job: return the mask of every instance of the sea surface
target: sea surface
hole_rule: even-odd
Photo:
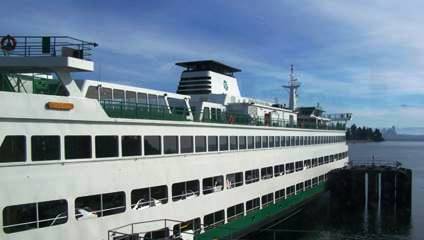
[[[349,145],[349,156],[352,161],[358,161],[371,160],[373,155],[376,160],[393,161],[397,161],[401,162],[403,167],[412,169],[413,180],[412,185],[412,200],[411,211],[405,211],[402,209],[382,209],[380,213],[375,209],[367,209],[360,207],[354,210],[345,208],[334,208],[329,200],[329,193],[323,194],[317,199],[306,206],[295,215],[287,220],[281,219],[243,238],[251,240],[256,239],[270,240],[274,239],[301,240],[321,240],[344,239],[367,240],[376,239],[401,240],[408,239],[419,240],[424,239],[424,142],[406,142],[386,141],[378,143],[357,143]]]

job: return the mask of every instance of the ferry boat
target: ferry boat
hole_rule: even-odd
[[[345,137],[345,125],[352,114],[326,114],[320,106],[299,107],[297,102],[299,83],[292,70],[286,87],[289,91],[289,105],[284,105],[241,96],[235,74],[241,70],[213,60],[182,62],[175,64],[183,68],[176,93],[92,80],[75,80],[71,75],[76,72],[91,72],[95,68],[90,56],[97,44],[63,36],[2,36],[1,45],[3,54],[0,58],[0,206],[0,239],[73,239],[89,240],[96,239],[221,239],[239,237],[246,231],[295,210],[324,190],[327,172],[345,166],[348,161],[348,148]]]

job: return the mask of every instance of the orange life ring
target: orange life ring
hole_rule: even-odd
[[[6,51],[11,51],[15,49],[17,44],[17,42],[15,38],[9,35],[2,37],[0,44],[2,49]]]

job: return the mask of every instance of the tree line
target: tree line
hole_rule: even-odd
[[[380,130],[376,128],[374,129],[363,126],[364,127],[358,127],[354,124],[349,128],[347,129],[346,136],[347,140],[357,140],[374,141],[378,142],[380,141],[384,141],[384,139]]]

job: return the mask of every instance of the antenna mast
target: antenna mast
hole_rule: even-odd
[[[287,89],[289,89],[289,109],[293,110],[294,111],[296,109],[298,93],[298,89],[300,86],[300,82],[295,78],[294,73],[294,68],[292,63],[290,70],[290,73],[289,78],[288,85],[284,85],[283,87]]]

